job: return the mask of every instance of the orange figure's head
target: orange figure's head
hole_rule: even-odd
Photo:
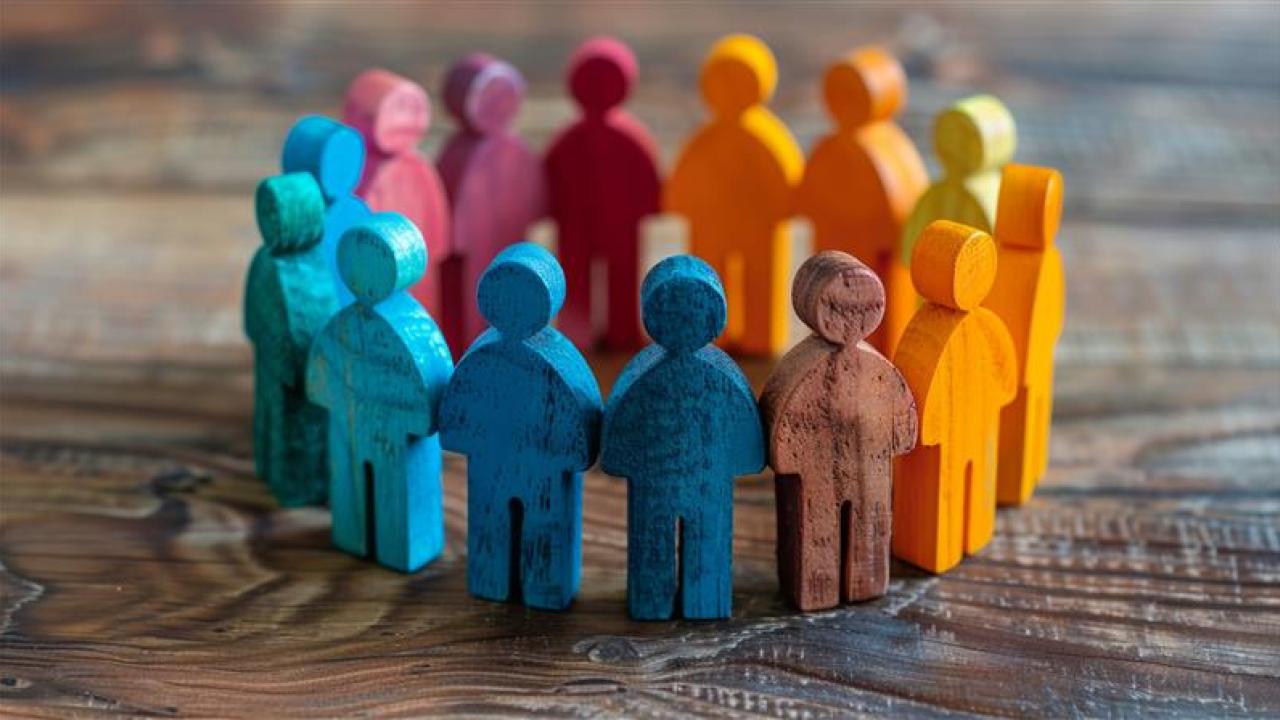
[[[1063,199],[1063,182],[1061,174],[1053,168],[1010,164],[1003,171],[996,215],[995,234],[1001,244],[1042,250],[1052,245],[1060,224]]]
[[[958,101],[939,115],[934,126],[935,151],[947,175],[960,177],[1001,167],[1012,159],[1016,146],[1016,126],[1012,115],[1000,100],[991,95],[978,95]]]
[[[840,251],[825,251],[808,259],[798,270],[792,288],[792,301],[797,314],[808,327],[829,342],[842,346],[855,344],[872,333],[881,322],[885,308],[885,291],[881,281],[872,270],[851,255]]]
[[[773,54],[761,40],[753,36],[738,34],[723,38],[713,46],[702,68],[700,83],[703,99],[715,116],[725,118],[736,117],[752,107],[764,103],[771,97],[777,83],[777,65]]]
[[[916,244],[911,259],[911,277],[916,288],[927,301],[957,310],[968,311],[979,306],[992,288],[996,274],[997,250],[993,238],[983,231],[955,222],[940,220],[927,225]]]
[[[863,125],[892,118],[906,105],[907,83],[905,72],[895,57],[877,46],[859,49],[832,65],[827,71],[824,81],[824,99],[828,111],[841,130],[851,130]]]

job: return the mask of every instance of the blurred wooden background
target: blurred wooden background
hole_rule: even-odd
[[[424,713],[839,716],[860,714],[1077,716],[1280,714],[1280,18],[1280,6],[1267,3],[930,4],[578,3],[41,3],[6,0],[0,17],[0,715],[419,715]],[[625,500],[620,482],[594,473],[587,479],[584,590],[572,612],[552,615],[469,599],[465,592],[465,484],[460,460],[448,465],[449,552],[424,572],[404,577],[328,550],[325,512],[278,509],[251,472],[249,349],[241,337],[239,299],[246,262],[257,244],[250,192],[260,177],[277,172],[280,140],[301,112],[337,113],[344,84],[367,65],[385,65],[438,91],[448,62],[482,48],[515,62],[532,86],[520,127],[538,147],[574,113],[561,88],[562,65],[576,43],[592,33],[611,32],[634,44],[643,74],[630,107],[656,131],[667,163],[703,113],[695,91],[699,59],[718,35],[751,31],[769,41],[781,64],[775,107],[807,149],[826,128],[817,87],[826,62],[860,43],[882,42],[903,57],[913,84],[903,123],[927,154],[930,117],[952,99],[980,90],[1001,95],[1019,120],[1019,160],[1063,169],[1068,203],[1060,241],[1067,264],[1068,295],[1049,478],[1026,508],[1001,512],[992,546],[940,579],[897,565],[888,598],[836,611],[800,616],[780,602],[773,574],[773,491],[768,476],[744,480],[738,490],[734,620],[715,623],[634,624],[625,618]],[[606,389],[625,358],[594,356],[592,361]],[[451,125],[439,106],[426,150],[433,154]],[[757,361],[746,366],[757,389],[770,367]]]

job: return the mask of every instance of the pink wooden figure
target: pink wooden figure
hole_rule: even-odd
[[[365,139],[367,157],[363,177],[356,193],[375,211],[398,211],[414,223],[421,232],[427,245],[429,265],[422,279],[410,290],[434,318],[442,312],[440,268],[450,255],[451,240],[448,203],[441,180],[434,166],[417,148],[428,130],[431,115],[429,97],[420,85],[384,69],[371,69],[357,76],[347,88],[344,110],[345,122],[358,130]]]
[[[444,105],[460,126],[444,147],[438,165],[452,210],[454,262],[447,264],[444,271],[443,329],[451,347],[457,355],[487,326],[476,305],[476,289],[481,275],[498,252],[510,244],[523,240],[530,224],[544,216],[546,205],[545,180],[540,160],[510,128],[525,94],[525,80],[513,66],[492,56],[476,52],[454,65],[447,74],[444,92]]]
[[[582,43],[570,60],[567,76],[568,88],[580,107],[582,116],[555,139],[545,158],[551,217],[557,222],[558,250],[567,280],[567,296],[560,318],[560,329],[580,347],[590,348],[602,337],[609,347],[622,349],[638,347],[644,341],[639,312],[640,223],[645,216],[659,212],[661,185],[656,146],[647,129],[620,106],[629,93],[637,75],[636,57],[624,43],[611,37],[597,37]],[[603,260],[607,267],[607,312],[592,308],[592,263]],[[607,316],[605,332],[593,326],[593,317]]]

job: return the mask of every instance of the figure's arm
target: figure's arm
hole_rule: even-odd
[[[875,353],[880,377],[886,385],[883,396],[890,399],[892,428],[891,437],[893,455],[900,455],[909,452],[916,446],[919,433],[919,425],[915,400],[906,380],[896,367],[878,353]]]
[[[322,331],[311,348],[307,362],[305,387],[308,400],[314,404],[327,408],[332,408],[333,389],[329,386],[332,375],[329,352],[331,344],[328,334]]]
[[[1019,383],[1019,371],[1016,349],[1007,328],[999,317],[985,308],[977,308],[973,312],[981,321],[981,326],[989,348],[990,368],[990,376],[997,393],[998,405],[1002,406],[1012,401],[1016,396]]]

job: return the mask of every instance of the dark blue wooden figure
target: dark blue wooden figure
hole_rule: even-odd
[[[413,223],[397,213],[379,213],[345,232],[339,245],[338,262],[343,278],[357,301],[338,313],[316,338],[308,369],[307,390],[313,401],[329,409],[330,502],[334,545],[350,553],[376,558],[382,564],[406,572],[414,571],[440,554],[444,544],[440,451],[436,423],[438,406],[453,369],[450,352],[435,322],[406,290],[421,278],[426,266],[426,249],[421,235]]]
[[[364,201],[354,194],[362,174],[365,161],[365,144],[358,131],[328,117],[313,115],[300,118],[291,129],[285,141],[282,153],[282,166],[285,173],[307,172],[313,175],[323,192],[327,206],[322,244],[341,307],[349,305],[355,299],[341,278],[337,264],[337,250],[340,239],[347,229],[369,218],[372,213]]]
[[[322,232],[324,205],[320,189],[310,175],[300,173],[268,178],[259,185],[256,195],[256,214],[263,244],[252,260],[244,291],[244,330],[254,346],[255,370],[254,440],[255,467],[282,505],[289,506],[324,503],[328,488],[325,454],[325,412],[307,401],[304,384],[307,356],[314,337],[337,309],[337,302],[318,243]]]
[[[580,580],[582,517],[582,472],[592,465],[597,454],[602,402],[598,385],[584,358],[567,338],[548,324],[565,301],[565,276],[553,255],[537,245],[519,242],[497,255],[480,279],[477,295],[480,312],[492,327],[480,336],[460,361],[441,404],[440,431],[444,448],[468,455],[468,588],[473,595],[492,600],[521,600],[530,607],[559,610],[569,607]]]
[[[602,436],[602,470],[628,479],[628,606],[632,618],[644,620],[668,619],[677,613],[692,619],[724,618],[731,615],[733,484],[735,476],[760,472],[765,462],[762,428],[754,396],[744,375],[729,356],[710,344],[724,328],[727,307],[721,282],[708,264],[688,255],[669,258],[656,265],[642,283],[641,300],[644,326],[655,342],[636,355],[620,374],[605,408]]]

